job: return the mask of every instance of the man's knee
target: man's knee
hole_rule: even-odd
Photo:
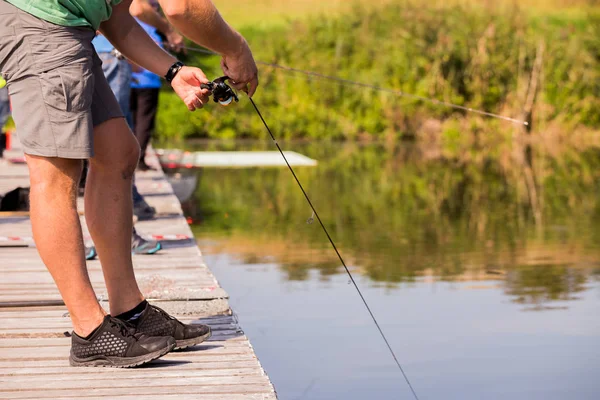
[[[130,142],[121,144],[121,147],[110,157],[95,157],[90,160],[92,169],[101,172],[112,174],[119,174],[124,179],[128,179],[132,178],[136,169],[139,159],[140,147],[136,140]]]
[[[27,155],[26,158],[30,173],[30,182],[32,193],[43,192],[50,190],[66,194],[72,197],[75,196],[82,169],[82,160],[76,159],[68,159],[52,157],[46,157]]]
[[[95,129],[94,138],[95,156],[90,161],[92,169],[109,173],[119,173],[124,179],[128,179],[132,177],[136,169],[140,153],[140,146],[123,119],[108,120]]]
[[[126,150],[126,154],[124,154],[123,164],[121,168],[121,172],[123,179],[128,179],[132,178],[134,174],[138,164],[140,155],[140,146],[137,140],[132,136],[133,141],[130,140],[128,146],[129,146]]]

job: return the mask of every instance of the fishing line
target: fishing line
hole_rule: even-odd
[[[261,61],[256,61],[257,64],[289,72],[301,74],[311,77],[331,81],[343,86],[358,86],[376,91],[388,93],[399,97],[403,97],[459,110],[502,120],[513,123],[528,126],[529,122],[489,112],[444,101],[408,93],[395,89],[387,88],[380,86],[342,78],[335,76],[327,75],[312,71],[299,69],[273,63],[269,63]],[[200,48],[183,46],[183,49],[199,53],[210,55],[220,55],[212,51]]]
[[[342,257],[329,233],[312,203],[304,188],[287,159],[283,151],[279,145],[275,137],[252,98],[249,98],[250,101],[263,124],[281,155],[312,210],[312,214],[307,223],[312,223],[316,217],[343,266],[350,279],[360,296],[362,301],[370,315],[394,360],[408,385],[415,399],[419,400],[417,395],[389,342],[350,271]],[[234,90],[225,82],[231,78],[223,76],[210,82],[200,84],[201,88],[208,90],[213,97],[213,101],[224,106],[239,101],[238,97]]]
[[[249,99],[265,127],[284,160],[312,210],[313,214],[316,218],[321,226],[344,268],[376,326],[381,336],[385,342],[396,364],[401,372],[411,391],[415,399],[419,399],[413,387],[396,356],[388,340],[373,313],[345,262],[342,257],[329,233],[312,203],[309,197],[290,164],[272,132],[252,98]]]

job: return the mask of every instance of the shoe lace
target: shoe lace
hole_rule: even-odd
[[[165,311],[159,307],[152,305],[151,304],[151,308],[158,312],[164,317],[171,320],[175,320],[176,322],[180,322],[175,318],[170,315]]]
[[[144,244],[145,240],[138,234],[134,231],[132,235],[132,248],[138,247]]]
[[[132,236],[132,250],[135,250],[139,252],[143,252],[156,247],[158,242],[154,241],[150,241],[145,239],[135,232],[134,232]]]
[[[117,318],[111,318],[110,323],[113,328],[119,329],[122,336],[127,337],[132,337],[136,340],[140,339],[141,334],[137,333],[135,327],[128,323]]]

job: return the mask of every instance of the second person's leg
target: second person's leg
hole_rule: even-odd
[[[140,156],[140,163],[139,167],[142,169],[149,169],[145,161],[145,155],[147,147],[151,139],[155,126],[155,122],[158,104],[159,89],[132,89],[133,96],[132,97],[132,102],[135,101],[135,111],[132,107],[132,112],[135,112],[135,126],[134,124],[136,138],[140,144],[141,149]]]

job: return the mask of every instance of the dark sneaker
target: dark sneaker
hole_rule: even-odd
[[[156,169],[148,165],[144,160],[140,160],[140,161],[138,164],[138,165],[137,169],[141,171],[155,171]]]
[[[152,337],[136,331],[132,326],[118,319],[107,315],[100,326],[88,340],[84,339],[73,333],[70,357],[70,365],[75,366],[104,367],[116,367],[120,368],[133,367],[150,362],[166,354],[175,348],[175,340],[171,337]]]
[[[147,240],[143,238],[134,230],[132,237],[132,244],[131,248],[133,254],[154,254],[163,248],[159,241]]]
[[[156,215],[156,209],[148,204],[143,198],[142,200],[135,202],[133,208],[133,213],[140,221],[149,220],[153,219]]]
[[[184,324],[173,317],[160,308],[152,305],[148,304],[142,313],[134,320],[129,321],[136,329],[137,331],[150,336],[170,336],[174,338],[176,342],[175,350],[179,350],[202,343],[211,336],[211,330],[209,326],[205,325],[190,325]]]

